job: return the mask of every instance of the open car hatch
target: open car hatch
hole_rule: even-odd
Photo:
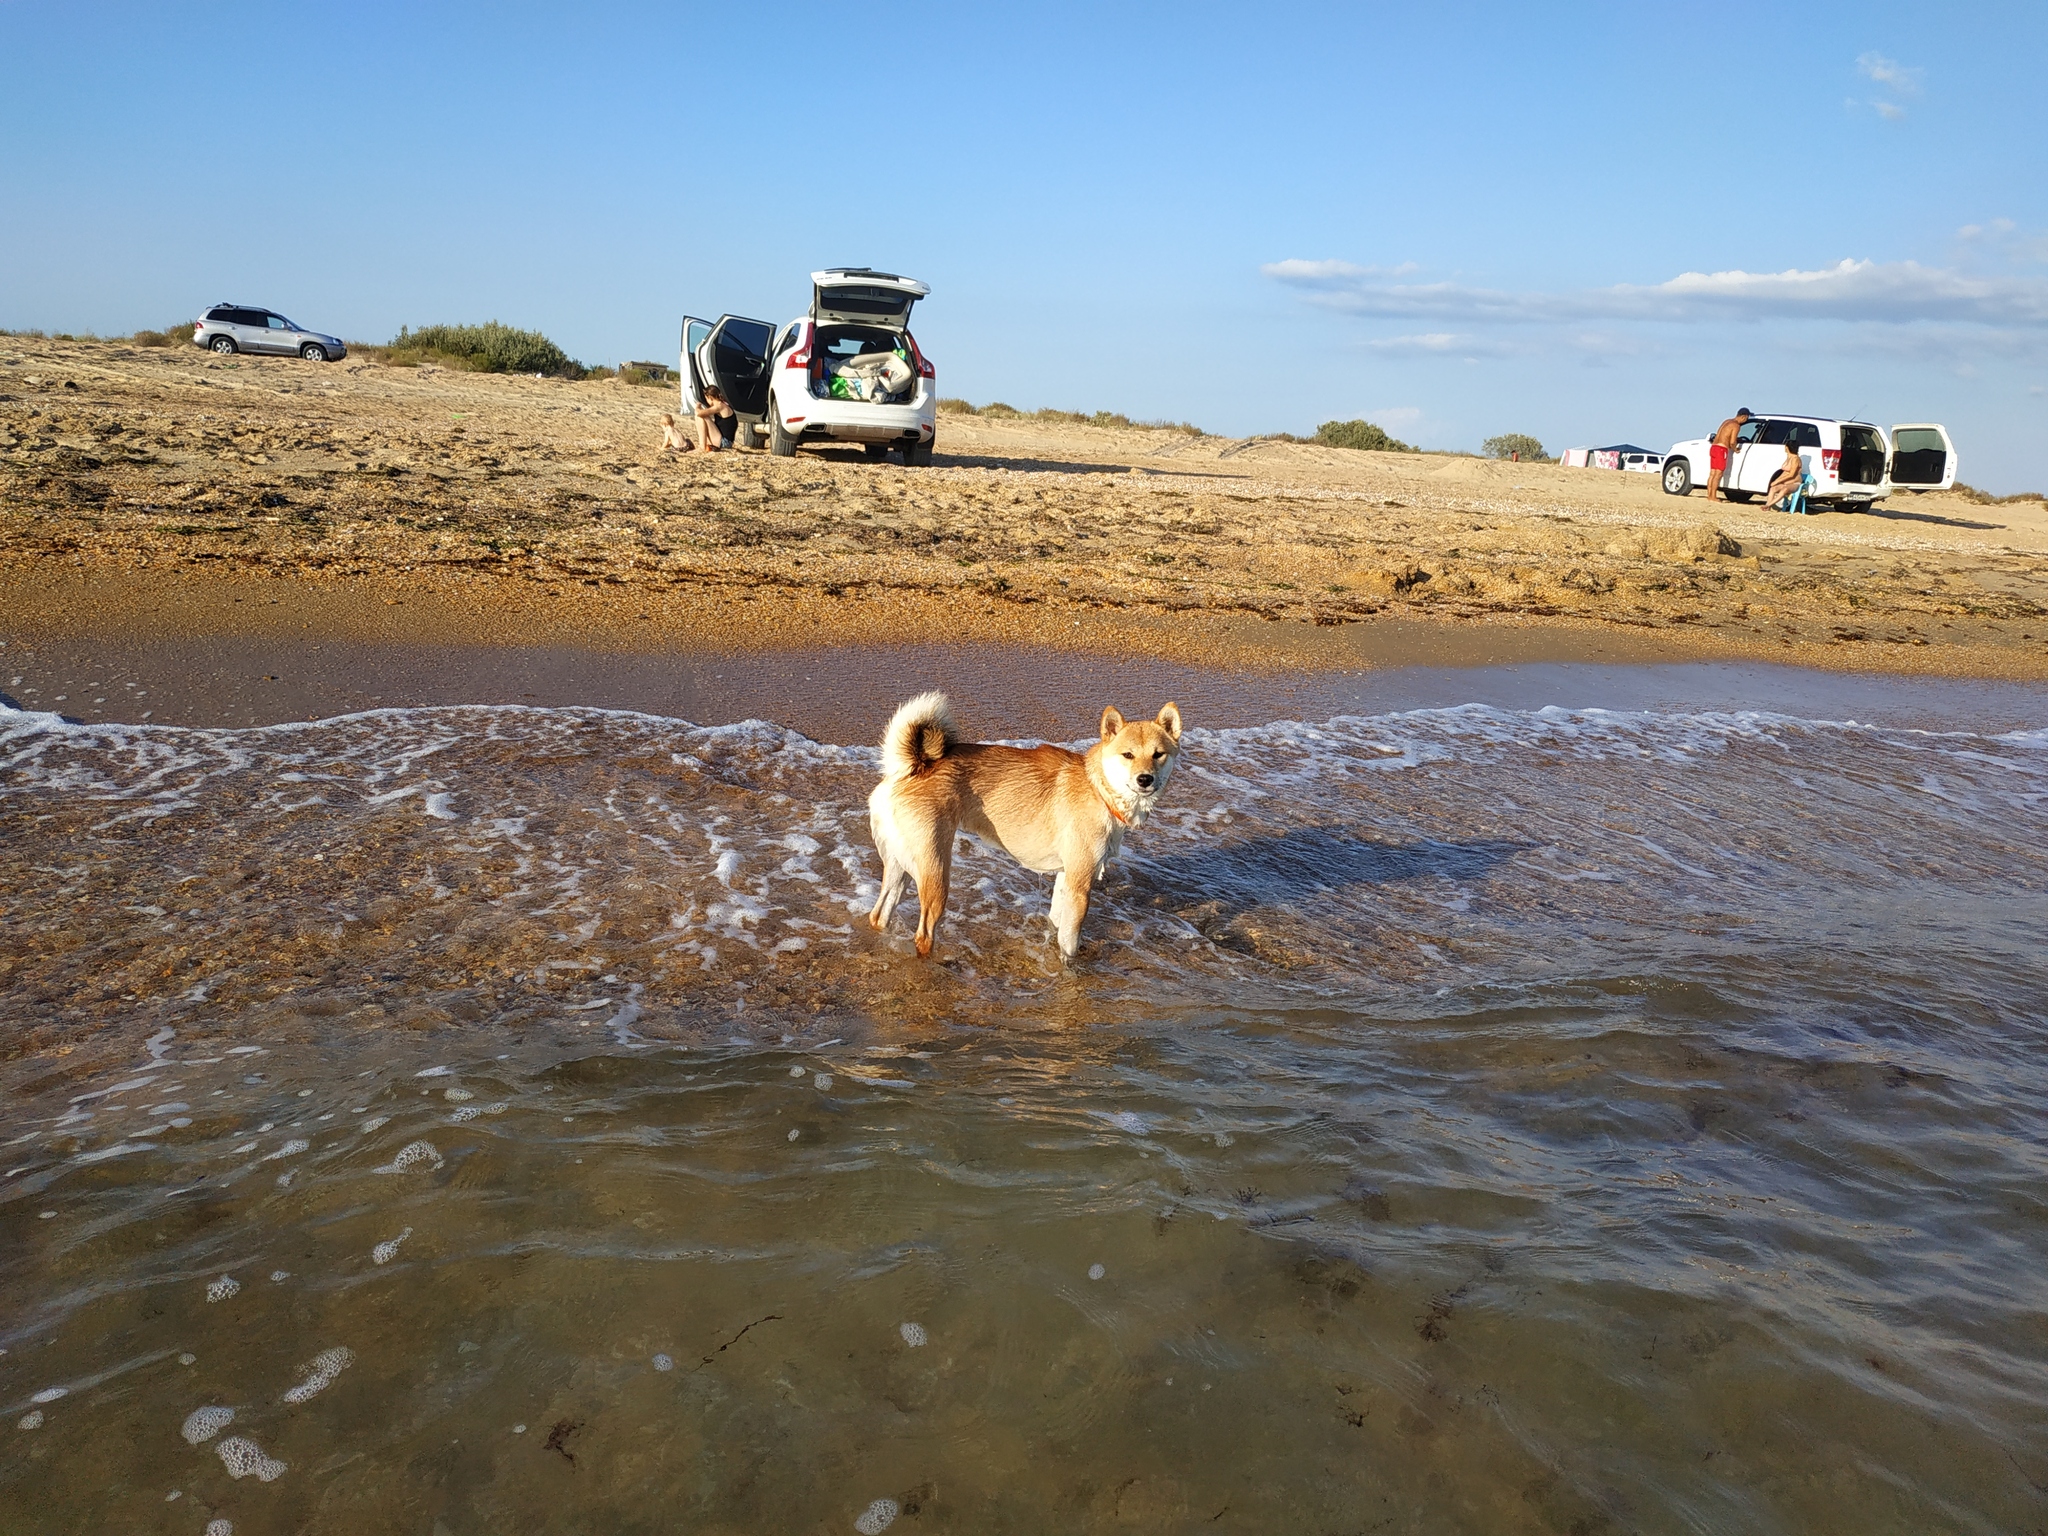
[[[1889,479],[1895,488],[1919,490],[1947,488],[1955,483],[1956,455],[1952,441],[1943,426],[1936,424],[1904,424],[1891,427],[1892,454]]]
[[[906,328],[909,313],[916,300],[929,295],[930,287],[921,281],[867,268],[842,268],[811,273],[814,289],[812,319],[817,325],[844,324],[871,325],[900,331]]]

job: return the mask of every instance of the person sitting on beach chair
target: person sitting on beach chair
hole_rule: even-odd
[[[1797,448],[1788,443],[1785,450],[1786,456],[1778,472],[1770,483],[1765,497],[1767,506],[1783,510],[1792,510],[1789,503],[1805,482],[1806,470]]]
[[[717,387],[706,385],[703,391],[703,402],[693,410],[698,424],[699,446],[702,451],[709,452],[733,448],[737,434],[738,420],[729,402]]]

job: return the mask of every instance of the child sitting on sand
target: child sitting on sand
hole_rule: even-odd
[[[663,435],[662,452],[685,452],[692,451],[692,446],[687,440],[678,426],[672,413],[664,413],[661,419]]]

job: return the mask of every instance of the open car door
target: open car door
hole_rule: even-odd
[[[682,388],[684,408],[689,409],[702,400],[701,392],[705,379],[701,376],[696,359],[698,351],[708,339],[713,328],[713,323],[696,317],[685,316],[682,327],[678,375]]]
[[[698,383],[718,386],[738,416],[757,422],[766,416],[769,379],[768,356],[775,328],[766,322],[727,315],[713,325],[691,355]]]
[[[1889,479],[1895,490],[1937,490],[1952,487],[1956,476],[1956,456],[1952,442],[1943,426],[1936,424],[1904,424],[1891,427],[1892,450]]]
[[[876,326],[899,332],[904,331],[911,308],[918,299],[929,295],[929,286],[920,281],[867,268],[841,268],[811,273],[814,289],[812,319],[818,325],[846,324]]]

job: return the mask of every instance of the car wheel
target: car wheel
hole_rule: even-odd
[[[317,344],[309,343],[301,348],[300,355],[308,362],[321,363],[327,361],[327,355],[324,348]]]
[[[755,424],[742,422],[739,427],[738,440],[741,447],[752,450],[758,450],[763,446],[764,436],[762,427]]]
[[[225,335],[220,335],[213,338],[210,344],[210,350],[217,354],[226,355],[234,354],[238,349],[233,339]]]
[[[1678,496],[1688,495],[1692,486],[1689,461],[1683,458],[1675,458],[1664,466],[1662,477],[1663,488],[1667,494]]]
[[[903,449],[903,460],[906,467],[930,467],[935,440],[925,440],[920,442],[906,443]]]
[[[789,457],[795,455],[798,438],[787,430],[783,423],[778,410],[771,399],[768,413],[769,431],[769,451],[772,456]]]

